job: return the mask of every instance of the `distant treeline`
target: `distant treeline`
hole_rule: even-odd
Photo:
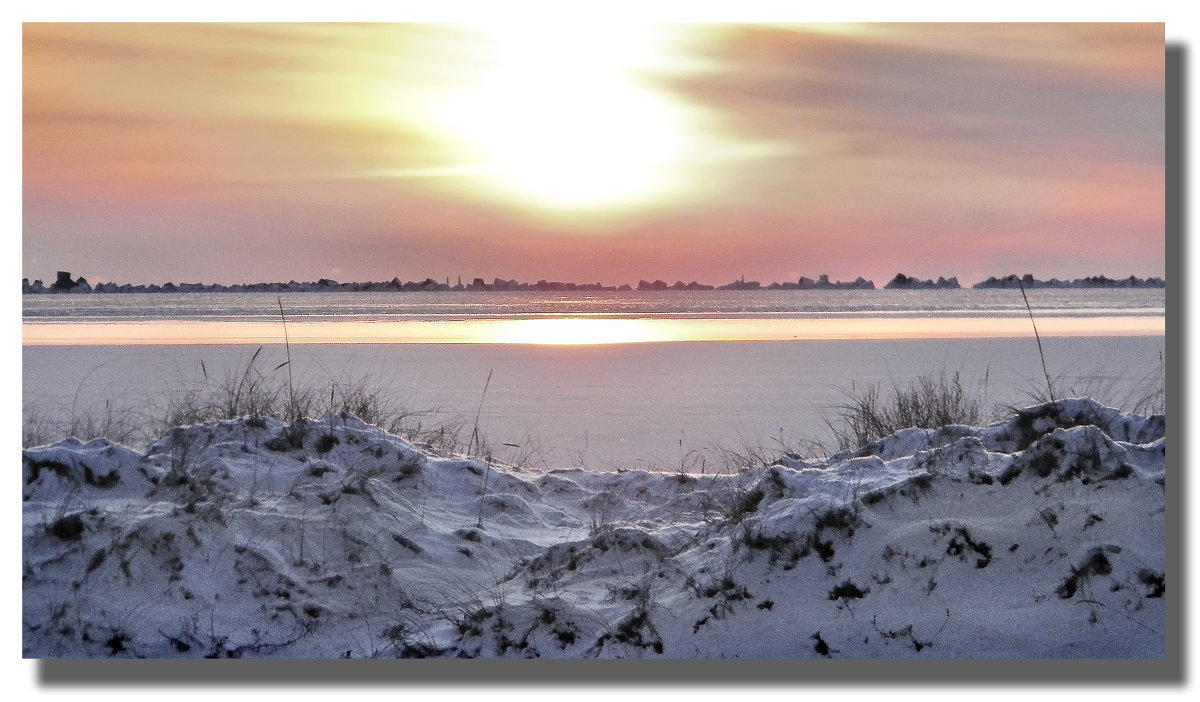
[[[201,292],[315,292],[334,291],[357,292],[490,291],[616,291],[793,290],[874,290],[875,282],[859,277],[852,281],[830,281],[828,275],[820,275],[816,280],[802,276],[798,281],[774,282],[764,285],[757,281],[741,279],[720,286],[691,282],[640,281],[637,285],[606,286],[599,283],[578,283],[541,280],[531,283],[496,278],[489,283],[478,277],[465,285],[460,279],[454,285],[429,278],[419,282],[403,282],[398,278],[383,282],[357,282],[343,283],[323,278],[314,282],[287,282],[235,284],[171,283],[144,285],[118,284],[109,282],[92,285],[83,277],[73,278],[69,272],[59,271],[54,282],[48,285],[39,280],[22,279],[22,292],[26,294],[59,293],[178,293]],[[991,277],[972,286],[977,289],[1002,288],[1165,288],[1165,279],[1154,277],[1143,279],[1135,277],[1112,279],[1102,275],[1064,281],[1054,278],[1043,282],[1026,273],[1024,276],[1009,275],[1002,278]],[[883,289],[961,289],[957,277],[922,280],[898,273]]]

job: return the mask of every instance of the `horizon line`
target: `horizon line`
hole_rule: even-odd
[[[22,277],[23,294],[67,293],[178,292],[299,292],[336,291],[359,292],[386,291],[589,291],[618,292],[641,291],[807,290],[836,289],[861,290],[872,289],[956,289],[1006,287],[1019,284],[1046,287],[1129,287],[1164,288],[1166,282],[1163,276],[1109,278],[1105,273],[1065,280],[1059,278],[1039,279],[1028,273],[989,277],[970,285],[962,285],[956,276],[922,279],[899,272],[881,288],[877,288],[873,280],[858,276],[853,281],[829,280],[828,274],[821,274],[815,279],[804,276],[795,281],[774,281],[764,284],[757,280],[747,281],[744,275],[728,283],[718,285],[678,280],[671,285],[659,278],[651,282],[641,278],[635,286],[625,283],[609,286],[596,281],[583,283],[540,279],[533,283],[495,277],[491,283],[475,276],[470,283],[463,283],[460,275],[452,286],[448,275],[442,283],[429,276],[421,281],[401,281],[398,275],[390,280],[341,282],[323,277],[315,281],[270,281],[231,283],[172,282],[143,284],[99,282],[93,286],[82,276],[73,280],[69,271],[57,271],[56,280],[48,285],[38,277],[31,283],[29,277]],[[246,290],[246,288],[269,288],[265,290]]]

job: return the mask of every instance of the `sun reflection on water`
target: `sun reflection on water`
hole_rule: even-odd
[[[689,319],[649,319],[602,317],[556,317],[539,319],[372,322],[356,321],[287,322],[287,341],[292,344],[399,343],[567,345],[586,345],[697,341],[748,341],[991,338],[1032,336],[1028,317],[955,318]],[[23,322],[22,345],[161,345],[285,343],[282,325],[270,322],[200,321],[104,322]],[[1166,322],[1162,317],[1114,316],[1110,317],[1048,317],[1037,322],[1041,336],[1101,336],[1164,335]]]

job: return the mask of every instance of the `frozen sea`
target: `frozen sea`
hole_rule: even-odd
[[[292,370],[301,378],[325,383],[366,376],[432,423],[478,416],[489,443],[533,468],[719,468],[721,450],[801,448],[831,439],[824,421],[850,388],[905,382],[918,375],[959,372],[968,389],[984,388],[988,407],[1023,404],[1045,383],[1027,309],[1018,291],[759,291],[637,293],[471,293],[115,294],[23,296],[23,398],[26,411],[76,413],[114,407],[152,415],[171,395],[242,369],[260,345],[259,367],[269,370],[285,360],[284,330],[291,344]],[[1165,295],[1163,290],[1029,290],[1050,374],[1063,386],[1119,407],[1163,379]]]

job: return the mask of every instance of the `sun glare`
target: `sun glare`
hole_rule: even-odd
[[[291,344],[388,343],[583,345],[697,341],[759,341],[861,339],[922,339],[1027,337],[1028,317],[989,318],[767,319],[643,319],[574,317],[504,320],[368,322],[357,321],[289,322],[286,341]],[[284,343],[279,322],[106,322],[44,323],[22,321],[22,346],[65,345],[85,346],[98,345],[249,344]],[[1050,317],[1038,321],[1042,336],[1092,336],[1163,335],[1165,322],[1162,317],[1127,316],[1123,317]]]
[[[686,152],[686,109],[640,77],[669,58],[653,27],[631,25],[574,27],[515,23],[470,28],[480,33],[491,49],[487,66],[476,85],[448,96],[439,119],[442,128],[468,151],[470,158],[483,165],[490,187],[509,198],[542,209],[597,209],[635,205],[664,197],[684,180],[677,162]]]
[[[490,342],[547,345],[587,345],[636,343],[666,340],[662,331],[653,320],[633,319],[552,318],[508,321],[494,331]]]

